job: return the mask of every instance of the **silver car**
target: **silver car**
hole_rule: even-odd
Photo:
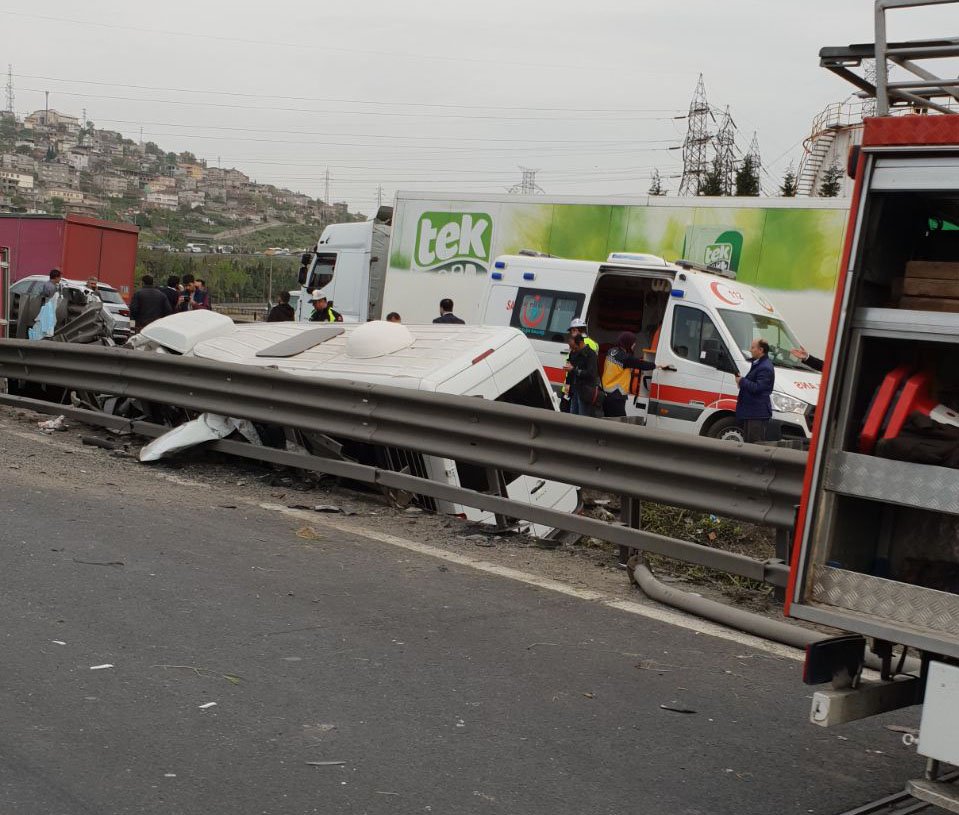
[[[88,299],[93,296],[98,297],[102,303],[108,325],[112,327],[113,341],[122,345],[131,336],[132,330],[129,307],[114,287],[104,283],[98,283],[95,294],[87,287],[86,282],[62,278],[60,288],[76,289],[84,292]],[[49,279],[47,275],[31,275],[20,280],[10,286],[10,295],[37,294]]]

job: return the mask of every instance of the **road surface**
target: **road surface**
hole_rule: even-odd
[[[149,467],[114,484],[91,472],[92,460],[108,471],[112,460],[102,450],[76,456],[0,432],[0,602],[3,666],[0,676],[0,813],[55,815],[131,813],[505,813],[526,815],[763,813],[832,813],[897,790],[922,767],[884,723],[915,724],[912,712],[828,731],[805,724],[810,692],[800,682],[800,662],[755,647],[672,625],[385,543],[365,535],[361,519],[340,518],[336,528],[236,501],[230,490],[161,482]]]

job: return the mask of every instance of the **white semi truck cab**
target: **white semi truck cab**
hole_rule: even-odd
[[[300,273],[301,294],[297,303],[297,321],[309,321],[312,310],[310,295],[314,290],[320,290],[343,316],[345,322],[363,322],[381,317],[388,259],[392,213],[392,207],[381,207],[373,221],[333,224],[326,226],[313,252],[303,255]]]

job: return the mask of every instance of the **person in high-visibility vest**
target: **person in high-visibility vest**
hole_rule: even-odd
[[[580,318],[575,318],[571,320],[569,327],[569,335],[576,336],[583,336],[585,345],[598,355],[599,347],[597,343],[587,336],[587,325],[586,321]],[[568,371],[562,390],[561,412],[571,412],[571,392],[570,390],[571,378]]]
[[[311,297],[313,308],[313,312],[310,317],[310,321],[321,322],[343,322],[342,316],[332,308],[332,304],[329,302],[327,297],[318,290],[313,290]]]
[[[605,394],[603,408],[605,417],[618,417],[626,415],[625,407],[628,396],[631,391],[633,372],[654,370],[657,365],[634,356],[637,337],[631,332],[622,332],[619,337],[617,344],[608,350],[604,364],[602,378],[602,388]]]
[[[587,322],[581,318],[574,318],[569,325],[569,333],[573,335],[583,335],[585,345],[598,354],[599,350],[599,345],[593,339],[588,336],[588,329]]]

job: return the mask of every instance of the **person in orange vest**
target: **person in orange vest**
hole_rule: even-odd
[[[603,410],[606,417],[620,417],[626,415],[625,407],[632,382],[633,372],[654,370],[657,365],[634,356],[637,338],[633,332],[622,332],[618,339],[617,345],[610,348],[605,359],[602,377],[602,387],[604,394]]]

